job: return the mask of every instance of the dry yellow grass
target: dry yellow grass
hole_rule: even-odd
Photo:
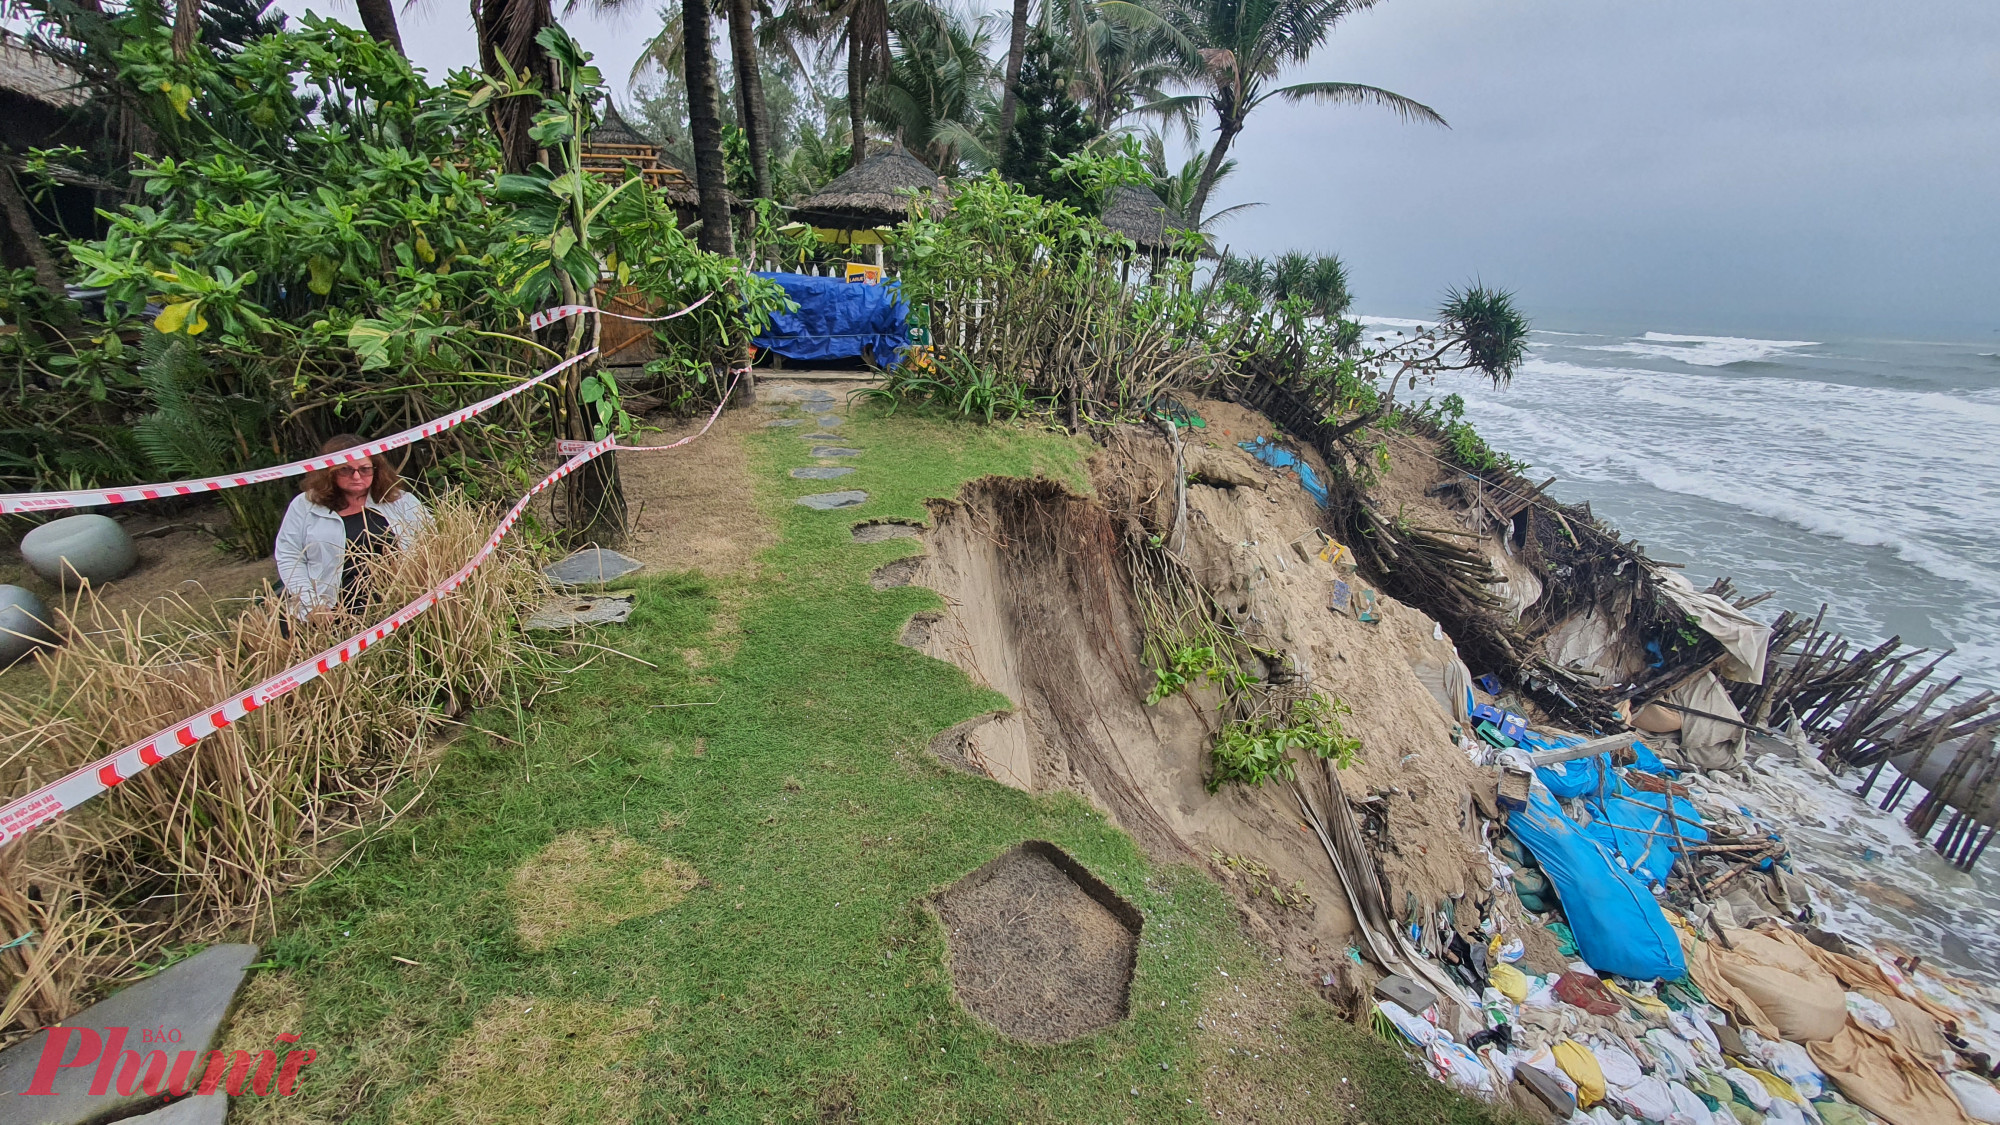
[[[645,1077],[635,1063],[644,1033],[654,1025],[653,1011],[644,1007],[620,1010],[606,1003],[505,996],[488,1004],[466,1035],[447,1052],[434,1081],[398,1105],[391,1120],[412,1125],[548,1125],[627,1122],[635,1119]]]
[[[693,868],[609,828],[565,833],[526,861],[516,872],[510,886],[519,937],[530,948],[540,952],[573,935],[601,931],[626,920],[664,911],[682,899],[700,880]]]
[[[168,944],[259,930],[270,922],[275,894],[311,880],[421,795],[405,783],[428,776],[438,724],[469,705],[500,698],[528,652],[512,619],[544,586],[524,556],[503,551],[449,597],[355,661],[254,713],[0,852],[0,924],[10,937],[34,930],[33,941],[0,954],[0,1035],[58,1021]],[[285,629],[278,602],[218,604],[205,612],[165,602],[113,614],[85,593],[60,614],[68,643],[38,658],[38,685],[0,697],[0,795],[17,796],[291,666],[366,625],[357,618]],[[411,549],[382,557],[372,579],[380,597],[370,619],[385,616],[454,572],[490,533],[493,514],[448,500],[435,508],[435,530]]]

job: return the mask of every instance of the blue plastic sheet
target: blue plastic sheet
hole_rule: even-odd
[[[1602,799],[1587,800],[1594,819],[1583,831],[1625,860],[1625,866],[1650,884],[1663,882],[1674,864],[1681,845],[1706,841],[1707,834],[1697,810],[1687,799],[1634,789],[1618,780]]]
[[[1631,787],[1613,767],[1607,754],[1537,768],[1537,775],[1556,798],[1582,798],[1591,818],[1582,830],[1623,861],[1625,866],[1649,884],[1663,882],[1686,843],[1698,843],[1708,839],[1697,809],[1685,799],[1673,797],[1670,816],[1668,796]],[[1658,757],[1642,743],[1634,742],[1637,763],[1625,768],[1651,774],[1670,773]],[[1558,739],[1556,745],[1576,745],[1576,739]]]
[[[1677,936],[1648,888],[1613,861],[1602,846],[1574,824],[1544,789],[1535,788],[1526,809],[1508,813],[1508,828],[1534,855],[1557,892],[1583,960],[1594,969],[1642,980],[1678,979],[1686,975],[1686,966]]]
[[[791,359],[812,360],[862,356],[864,346],[878,365],[893,366],[901,361],[901,351],[909,346],[908,308],[895,281],[874,285],[847,282],[841,279],[784,273],[761,273],[757,276],[776,281],[799,306],[798,311],[775,313],[764,334],[753,339],[754,344]]]
[[[1318,481],[1311,467],[1292,451],[1271,442],[1268,438],[1260,437],[1254,441],[1240,442],[1239,447],[1251,453],[1260,461],[1274,468],[1293,470],[1299,477],[1303,486],[1323,510],[1329,503],[1328,493],[1324,484]]]

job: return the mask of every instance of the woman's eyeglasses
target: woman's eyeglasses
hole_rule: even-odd
[[[363,464],[357,466],[353,465],[337,467],[333,471],[334,476],[361,477],[372,477],[374,471],[372,464]]]

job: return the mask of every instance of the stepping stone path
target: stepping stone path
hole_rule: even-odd
[[[524,628],[530,631],[555,631],[588,625],[624,623],[634,608],[636,594],[619,595],[579,595],[557,598],[537,608],[524,622]]]
[[[846,440],[840,435],[822,432],[802,435],[800,440],[825,442]]]
[[[593,547],[579,551],[542,571],[543,575],[560,588],[602,584],[641,569],[643,563],[615,551]]]
[[[831,510],[854,507],[866,502],[869,494],[864,491],[850,490],[810,495],[798,498],[794,503],[818,510]]]
[[[780,427],[789,427],[803,424],[804,419],[778,419],[769,421],[764,424],[767,428]]]
[[[819,426],[823,429],[832,429],[837,428],[843,424],[844,420],[838,414],[822,414],[817,420]]]
[[[204,1064],[235,995],[258,951],[255,945],[231,944],[215,946],[114,994],[65,1020],[65,1058],[74,1059],[97,1039],[98,1051],[112,1049],[120,1028],[126,1030],[118,1052],[137,1051],[142,1058],[155,1049],[168,1053],[170,1062],[182,1051],[195,1051]],[[130,1095],[118,1095],[116,1084],[99,1096],[87,1093],[99,1069],[95,1064],[58,1068],[52,1084],[53,1095],[15,1098],[30,1086],[52,1032],[44,1030],[0,1053],[0,1088],[9,1104],[5,1120],[40,1125],[81,1125],[127,1113],[154,1098],[138,1088]],[[226,1095],[188,1098],[182,1116],[151,1116],[140,1119],[185,1125],[206,1121],[220,1122],[227,1105]],[[155,1029],[179,1029],[181,1041],[157,1046],[142,1045],[141,1033]],[[212,1103],[221,1110],[190,1103]]]
[[[838,446],[815,446],[809,451],[809,455],[816,458],[829,458],[850,457],[860,455],[863,451],[858,449]]]
[[[790,469],[790,476],[797,479],[820,480],[829,480],[853,473],[855,469],[850,466],[815,466]]]

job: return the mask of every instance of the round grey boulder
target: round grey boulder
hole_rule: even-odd
[[[51,521],[32,530],[21,540],[21,551],[29,567],[42,578],[66,587],[76,584],[78,576],[95,584],[114,580],[130,572],[138,563],[138,554],[131,538],[115,520],[100,514],[81,514]]]
[[[52,617],[45,604],[34,593],[19,586],[0,585],[0,667],[9,666],[39,648],[59,643],[60,638],[50,626]]]

